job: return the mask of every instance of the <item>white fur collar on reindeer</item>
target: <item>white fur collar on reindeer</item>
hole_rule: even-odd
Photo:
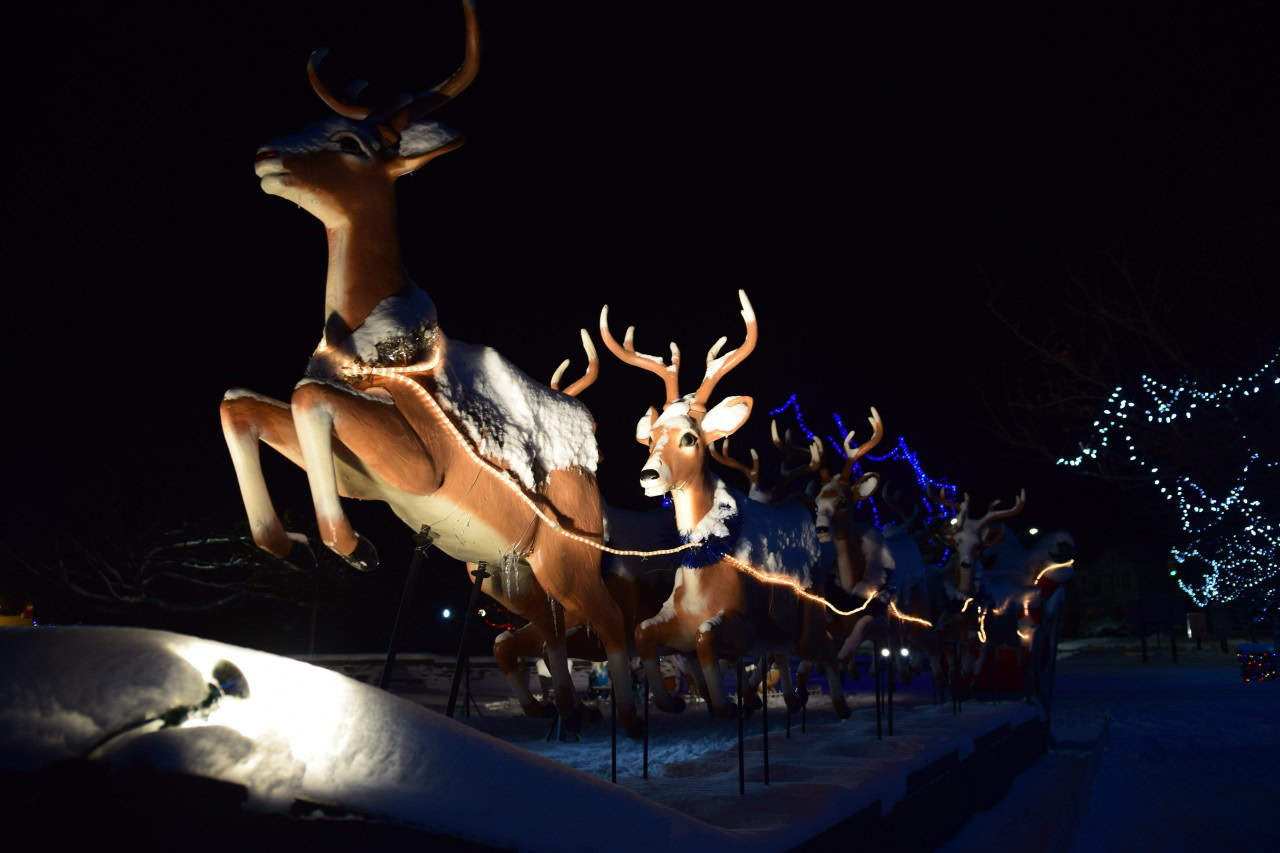
[[[739,513],[738,504],[721,478],[713,475],[714,488],[711,508],[691,530],[681,528],[680,533],[687,542],[701,542],[711,537],[722,538],[728,537],[730,533],[727,522]]]
[[[794,580],[807,588],[825,583],[825,571],[819,570],[820,553],[815,525],[806,508],[798,502],[768,505],[747,499],[742,493],[728,487],[720,478],[713,475],[714,488],[711,508],[692,530],[679,530],[683,539],[690,542],[703,542],[715,539],[722,539],[724,551],[768,574]]]

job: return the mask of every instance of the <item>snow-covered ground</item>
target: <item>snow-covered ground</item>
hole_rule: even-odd
[[[1017,779],[1011,792],[992,810],[976,815],[945,849],[952,851],[989,851],[997,838],[1002,850],[1073,849],[1077,851],[1280,851],[1280,686],[1272,682],[1242,684],[1235,654],[1179,648],[1176,665],[1166,647],[1150,647],[1151,661],[1144,665],[1138,652],[1084,647],[1058,663],[1052,729],[1060,745]],[[1054,837],[1028,830],[1059,816],[1063,790],[1081,776],[1088,784],[1079,797],[1078,823]],[[1087,747],[1100,736],[1104,718],[1110,719],[1097,757],[1091,762]]]
[[[955,751],[962,757],[972,751],[974,739],[1002,725],[1039,717],[1036,708],[1019,703],[968,704],[958,717],[945,705],[920,704],[927,688],[918,681],[895,708],[896,736],[877,740],[870,695],[856,697],[861,708],[841,722],[823,696],[812,697],[804,734],[794,719],[791,739],[785,738],[785,714],[776,699],[771,716],[771,784],[763,786],[761,714],[747,720],[747,797],[737,794],[736,721],[711,719],[697,703],[682,715],[652,714],[650,779],[641,778],[641,744],[619,741],[619,785],[610,784],[608,720],[585,727],[581,743],[546,742],[546,722],[524,718],[506,698],[482,701],[483,714],[460,722],[332,671],[290,659],[166,632],[117,628],[0,629],[0,771],[34,771],[67,758],[100,758],[120,774],[147,768],[206,776],[245,785],[251,809],[288,814],[303,800],[482,843],[525,849],[651,849],[687,844],[766,850],[788,849],[878,800],[888,810],[905,795],[907,775]],[[556,832],[565,817],[582,831]],[[210,681],[224,684],[222,697],[209,689]],[[238,695],[237,680],[247,684],[247,695]]]
[[[736,721],[712,719],[697,702],[681,715],[651,713],[650,779],[641,778],[641,743],[619,739],[617,786],[610,783],[608,703],[602,703],[605,720],[584,727],[581,743],[546,742],[546,722],[522,717],[487,667],[478,665],[472,679],[481,714],[454,721],[421,706],[442,704],[444,661],[421,656],[406,659],[404,674],[423,673],[414,702],[307,663],[166,632],[112,628],[0,629],[0,772],[30,772],[59,759],[94,756],[121,773],[146,767],[203,775],[246,785],[253,810],[298,814],[298,802],[328,804],[368,818],[424,828],[472,841],[524,849],[643,849],[689,843],[767,850],[790,848],[878,800],[886,811],[904,796],[907,774],[955,751],[963,758],[976,738],[1001,725],[1038,717],[1038,709],[1021,703],[966,703],[960,715],[928,702],[927,678],[899,691],[894,736],[877,740],[870,693],[854,690],[854,717],[840,722],[822,695],[812,697],[804,734],[793,717],[791,739],[784,737],[785,715],[776,697],[770,712],[770,786],[763,785],[761,715],[746,720],[746,798],[737,795]],[[1086,650],[1060,661],[1052,727],[1059,745],[1020,778],[995,808],[975,815],[947,847],[952,850],[1136,850],[1280,850],[1276,683],[1242,684],[1233,654],[1182,651],[1178,665],[1159,652],[1144,666],[1136,652]],[[244,697],[219,661],[231,661],[249,687]],[[211,680],[222,682],[225,694],[203,709]],[[568,815],[570,831],[552,832],[556,815]],[[169,727],[155,719],[171,710]]]

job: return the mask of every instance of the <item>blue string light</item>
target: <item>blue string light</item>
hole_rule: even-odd
[[[912,469],[921,492],[921,498],[926,510],[926,524],[937,518],[949,518],[952,514],[950,508],[930,501],[928,490],[930,486],[938,488],[955,499],[959,490],[955,485],[930,477],[925,471],[917,455],[909,447],[905,439],[900,436],[896,445],[892,450],[881,456],[867,455],[866,459],[877,462],[888,461],[905,461]],[[812,442],[814,434],[807,426],[796,396],[793,392],[782,405],[769,413],[775,417],[789,409],[793,410],[798,424]],[[876,499],[874,495],[867,503],[871,509],[875,526],[881,530],[885,525],[880,522]],[[841,436],[847,435],[848,431],[840,414],[833,411],[832,416]],[[842,440],[826,435],[827,440],[841,456],[845,457]],[[861,474],[863,464],[860,459],[851,470],[856,474]],[[940,566],[945,564],[951,553],[949,548],[944,551]]]

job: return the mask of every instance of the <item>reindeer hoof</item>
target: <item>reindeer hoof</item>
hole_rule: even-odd
[[[753,691],[744,695],[744,706],[749,711],[757,710],[762,706],[762,702],[758,694]]]
[[[348,565],[359,572],[370,572],[379,568],[380,562],[377,551],[372,542],[356,533],[357,544],[354,550],[348,555],[341,555]]]
[[[675,696],[670,696],[666,701],[659,699],[655,696],[655,704],[659,710],[670,713],[682,713],[685,709],[685,702],[681,697]]]
[[[538,719],[549,719],[555,716],[557,712],[553,704],[549,703],[541,703],[536,701],[521,705],[522,710],[527,717]]]

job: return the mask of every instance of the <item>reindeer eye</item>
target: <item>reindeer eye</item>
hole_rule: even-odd
[[[689,447],[694,445],[698,442],[696,437],[692,432],[687,432],[682,435],[679,441],[679,447]]]
[[[344,153],[351,154],[362,157],[366,157],[367,155],[359,140],[353,135],[345,134],[337,138],[337,140],[340,150]]]

